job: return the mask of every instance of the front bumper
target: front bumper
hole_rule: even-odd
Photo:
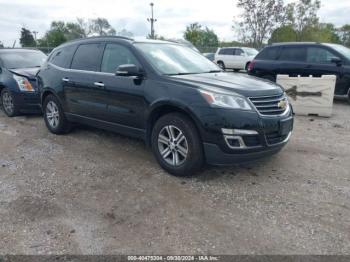
[[[247,162],[270,156],[280,151],[288,142],[292,134],[294,121],[291,109],[283,115],[275,116],[263,116],[253,111],[238,111],[223,109],[214,109],[212,108],[204,111],[202,107],[201,114],[202,123],[201,134],[203,142],[203,146],[207,163],[213,165],[233,165],[238,163]]]
[[[291,136],[292,132],[290,132],[285,140],[281,142],[274,145],[266,146],[256,147],[256,149],[244,150],[238,150],[234,153],[226,153],[220,149],[219,145],[208,143],[203,143],[204,150],[207,164],[220,166],[225,165],[233,165],[241,163],[249,162],[263,158],[265,158],[277,153],[286,145],[289,140]]]
[[[25,113],[41,113],[40,98],[40,96],[38,92],[16,92],[18,93],[14,93],[14,101],[15,105],[19,108],[20,112]]]

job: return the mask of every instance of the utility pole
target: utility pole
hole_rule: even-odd
[[[35,46],[37,46],[37,36],[38,32],[36,31],[31,32],[34,34]]]
[[[148,18],[147,21],[150,22],[151,26],[151,33],[150,35],[151,39],[155,39],[155,36],[154,23],[157,22],[157,19],[154,19],[154,10],[153,12],[154,3],[150,3],[151,9],[151,18]]]

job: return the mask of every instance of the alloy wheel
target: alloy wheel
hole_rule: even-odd
[[[160,132],[158,136],[158,149],[162,157],[169,165],[176,166],[180,166],[186,161],[188,154],[188,143],[186,138],[182,131],[177,127],[172,125],[168,125],[163,128]]]
[[[14,106],[12,97],[10,93],[6,91],[2,94],[2,98],[4,109],[7,113],[11,115],[14,111]]]
[[[51,101],[49,101],[46,107],[46,117],[50,126],[53,128],[57,128],[59,124],[59,111],[58,107],[55,102]]]

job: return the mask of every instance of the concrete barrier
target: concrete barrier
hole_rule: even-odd
[[[316,115],[326,117],[330,117],[332,114],[334,94],[336,79],[336,75],[324,75],[321,77],[300,77],[302,76],[294,77],[290,77],[287,75],[277,75],[277,83],[281,85],[285,90],[291,104],[292,104],[295,114],[300,115]]]

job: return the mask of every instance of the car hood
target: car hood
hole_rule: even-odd
[[[279,95],[283,93],[283,89],[278,85],[272,82],[243,74],[239,73],[229,73],[224,72],[220,73],[214,73],[196,74],[186,75],[172,76],[173,79],[179,82],[210,91],[217,92],[232,92],[248,97],[262,96]]]
[[[36,78],[36,75],[40,68],[36,67],[37,68],[23,68],[13,69],[9,69],[9,71],[15,74],[23,76],[33,80]]]

